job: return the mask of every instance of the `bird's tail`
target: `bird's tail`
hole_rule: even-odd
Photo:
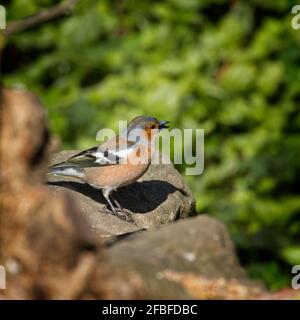
[[[48,168],[48,174],[58,175],[65,176],[73,177],[84,180],[86,177],[85,170],[76,165],[71,163],[66,162],[62,162],[54,165]]]

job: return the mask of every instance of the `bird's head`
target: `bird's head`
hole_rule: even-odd
[[[159,131],[165,128],[168,128],[169,121],[160,121],[154,117],[146,116],[137,116],[130,122],[128,126],[127,131],[129,135],[133,132],[133,136],[136,132],[139,132],[140,138],[144,138],[148,140],[154,139],[159,132]]]
[[[167,123],[168,125],[169,121],[160,121],[154,117],[146,116],[137,116],[129,123],[128,127],[128,131],[130,131],[133,129],[152,130],[156,130],[154,129],[160,130],[166,128],[168,128]]]

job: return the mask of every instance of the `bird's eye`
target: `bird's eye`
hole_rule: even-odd
[[[155,124],[153,124],[151,125],[150,126],[151,129],[155,129]]]

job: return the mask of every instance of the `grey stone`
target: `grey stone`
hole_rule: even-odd
[[[147,292],[147,298],[154,299],[175,299],[186,298],[186,294],[191,298],[198,297],[196,293],[186,291],[183,286],[167,278],[164,274],[173,273],[180,275],[183,274],[193,275],[197,281],[198,278],[211,279],[213,284],[213,279],[224,279],[224,281],[229,281],[233,279],[239,284],[243,285],[245,290],[252,290],[252,285],[259,292],[263,289],[248,280],[243,269],[242,269],[236,256],[235,249],[224,225],[217,220],[206,215],[201,215],[193,218],[183,220],[151,231],[143,231],[132,234],[127,237],[112,243],[108,252],[109,262],[112,270],[121,270],[137,276],[143,280],[143,285]],[[226,298],[226,294],[220,297]]]
[[[118,189],[116,197],[124,208],[131,213],[137,224],[135,225],[121,220],[103,210],[106,203],[100,191],[74,178],[58,176],[48,175],[48,186],[55,194],[66,189],[75,196],[84,214],[88,219],[93,230],[102,237],[114,235],[118,235],[170,223],[182,218],[186,218],[195,214],[195,201],[190,190],[179,173],[172,164],[152,164],[142,178],[135,183]],[[63,151],[53,155],[51,161],[51,165],[63,161],[80,151]]]

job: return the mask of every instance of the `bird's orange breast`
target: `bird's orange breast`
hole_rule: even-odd
[[[141,177],[145,172],[150,164],[133,164],[127,163],[129,164],[123,164],[107,166],[87,168],[86,171],[87,179],[86,181],[93,186],[100,188],[112,188],[112,189],[116,188],[133,183]]]

